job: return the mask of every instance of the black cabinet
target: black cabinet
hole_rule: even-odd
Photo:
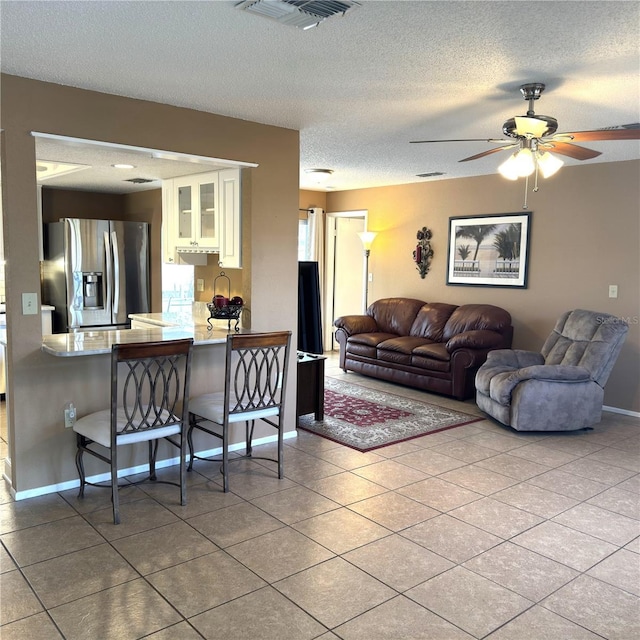
[[[324,416],[324,389],[325,357],[308,354],[299,353],[297,363],[297,404],[296,417],[310,413],[314,413],[315,420],[322,420]]]

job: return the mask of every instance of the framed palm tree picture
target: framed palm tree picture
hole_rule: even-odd
[[[531,216],[530,212],[453,217],[449,218],[449,228],[447,284],[452,285],[526,288]]]

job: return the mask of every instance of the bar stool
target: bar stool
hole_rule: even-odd
[[[76,433],[77,443],[76,464],[80,479],[79,497],[83,498],[85,485],[104,487],[111,486],[114,524],[120,524],[118,489],[118,475],[117,452],[119,446],[147,441],[149,450],[149,477],[144,480],[156,481],[155,467],[159,439],[163,438],[179,449],[180,463],[180,483],[166,482],[180,486],[180,504],[186,505],[186,426],[188,422],[188,399],[193,339],[113,345],[111,352],[111,408],[89,414],[77,420],[73,428]],[[111,477],[110,485],[87,482],[83,462],[83,453],[88,453],[110,465]]]
[[[245,454],[232,460],[252,458],[275,461],[278,465],[278,478],[283,479],[283,421],[291,331],[282,331],[259,334],[235,334],[227,336],[224,391],[197,396],[189,399],[189,418],[188,441],[190,453],[189,471],[193,468],[194,459],[219,461],[219,458],[206,458],[195,455],[193,443],[193,430],[197,429],[222,440],[222,469],[224,493],[229,491],[229,435],[230,425],[245,421],[245,435],[246,447]],[[277,459],[252,455],[252,440],[256,420],[261,420],[278,431]]]

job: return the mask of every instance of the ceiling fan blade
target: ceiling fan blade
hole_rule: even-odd
[[[464,162],[478,159],[492,154],[498,152],[511,148],[518,146],[517,144],[511,144],[503,146],[497,148],[491,149],[485,151],[463,159],[458,162]]]
[[[566,142],[553,140],[551,141],[544,141],[543,147],[554,153],[565,155],[578,160],[586,160],[594,158],[602,154],[600,152]]]
[[[574,132],[556,134],[551,139],[559,138],[581,142],[609,140],[635,140],[640,139],[640,128],[634,129],[620,129],[598,130]]]
[[[410,141],[411,144],[431,143],[442,142],[479,142],[502,143],[509,141],[505,139],[489,139],[483,138],[481,139],[456,139],[434,140],[424,140]]]

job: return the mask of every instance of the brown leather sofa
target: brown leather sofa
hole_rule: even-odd
[[[510,348],[513,334],[510,314],[502,308],[485,304],[470,304],[459,306],[442,303],[431,303],[409,298],[385,298],[372,303],[364,315],[342,316],[335,320],[336,338],[340,346],[340,366],[345,372],[349,370],[373,377],[425,390],[448,395],[461,400],[473,397],[475,393],[474,381],[477,370],[485,361],[489,350]]]

